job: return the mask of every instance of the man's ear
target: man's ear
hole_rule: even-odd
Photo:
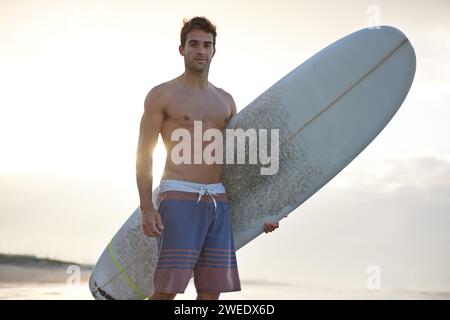
[[[179,48],[179,52],[181,56],[184,56],[184,49],[180,44]]]
[[[213,50],[213,54],[212,56],[213,58],[216,52],[216,48],[214,46]]]

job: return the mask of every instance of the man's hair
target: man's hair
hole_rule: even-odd
[[[211,33],[213,36],[213,47],[215,47],[217,33],[216,32],[216,26],[211,23],[208,19],[202,16],[202,17],[197,16],[189,20],[185,19],[183,19],[183,25],[180,37],[181,45],[184,49],[187,38],[188,33],[194,29],[198,29],[202,30],[207,33]]]

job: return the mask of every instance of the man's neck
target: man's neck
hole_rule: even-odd
[[[199,73],[193,72],[186,70],[181,76],[182,79],[185,84],[191,87],[201,90],[205,90],[209,88],[208,74],[207,72],[203,72]]]

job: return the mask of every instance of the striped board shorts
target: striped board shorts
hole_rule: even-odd
[[[200,184],[177,180],[162,180],[157,192],[156,208],[161,215],[164,226],[164,230],[161,236],[157,238],[158,261],[154,276],[154,288],[156,292],[184,293],[193,272],[194,274],[194,283],[198,293],[217,292],[229,292],[241,290],[229,213],[229,206],[223,184]]]

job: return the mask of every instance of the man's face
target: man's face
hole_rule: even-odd
[[[215,53],[215,49],[213,47],[213,36],[211,33],[207,33],[202,30],[198,29],[194,29],[188,33],[185,45],[185,47],[180,46],[179,49],[181,55],[184,56],[185,64],[186,68],[189,68],[195,71],[201,72],[209,70],[209,66],[213,57]]]

